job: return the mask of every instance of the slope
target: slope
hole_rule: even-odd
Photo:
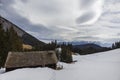
[[[61,64],[65,67],[64,68],[63,70],[58,70],[58,71],[47,68],[28,68],[20,69],[13,71],[1,74],[0,76],[0,80],[120,80],[120,49],[116,49],[116,50],[109,51],[107,52],[103,52],[95,54],[80,56],[82,55],[73,56],[75,61],[76,59],[77,61],[78,62],[71,64],[67,64],[63,63]]]
[[[2,24],[4,29],[5,29],[5,30],[10,28],[11,27],[15,28],[14,29],[17,33],[22,39],[24,44],[28,44],[33,46],[40,45],[44,45],[45,43],[41,41],[40,41],[34,37],[23,30],[17,26],[6,19],[0,16],[0,24]]]

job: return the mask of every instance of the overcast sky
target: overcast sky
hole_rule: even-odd
[[[0,15],[14,23],[27,32],[38,38],[38,39],[47,41],[56,40],[54,39],[61,41],[92,41],[111,42],[109,43],[114,42],[120,40],[120,0],[0,0]]]

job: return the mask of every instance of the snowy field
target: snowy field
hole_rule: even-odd
[[[30,68],[18,69],[10,72],[4,73],[2,72],[5,70],[1,70],[0,73],[0,80],[120,80],[120,49],[116,49],[116,50],[94,54],[81,56],[73,56],[75,61],[76,59],[77,61],[76,63],[68,64],[62,63],[62,64],[64,67],[64,69],[60,70],[55,70],[47,68]]]

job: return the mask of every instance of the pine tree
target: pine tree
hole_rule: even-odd
[[[0,24],[0,68],[2,65],[3,67],[7,57],[7,55],[9,51],[22,51],[22,41],[15,31],[13,27],[9,28],[11,29],[6,29],[6,31],[4,30],[2,24]]]
[[[4,44],[3,45],[4,41],[4,36],[3,38],[4,34],[4,31],[2,27],[2,24],[0,24],[0,66],[2,66],[2,61],[3,57],[2,59],[3,52],[3,48]]]
[[[6,39],[6,34],[2,26],[2,24],[0,24],[0,66],[3,66],[6,59],[7,54],[7,50],[6,49],[7,45],[5,44],[7,44]]]
[[[120,48],[120,41],[118,42],[116,42],[112,44],[112,49],[115,49]]]
[[[22,49],[22,41],[19,36],[18,36],[16,31],[15,31],[13,27],[12,27],[8,30],[7,34],[8,38],[8,42],[10,43],[8,43],[10,46],[10,50],[13,51],[21,51]]]
[[[113,42],[112,47],[112,49],[115,49],[115,44]]]
[[[72,58],[71,47],[72,49],[71,45],[67,44],[69,45],[67,45],[63,43],[64,44],[60,46],[62,47],[61,60],[63,62],[67,62],[68,63],[72,62]]]

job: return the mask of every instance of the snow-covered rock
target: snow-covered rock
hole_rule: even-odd
[[[0,70],[0,74],[5,73],[5,68],[1,68]]]

